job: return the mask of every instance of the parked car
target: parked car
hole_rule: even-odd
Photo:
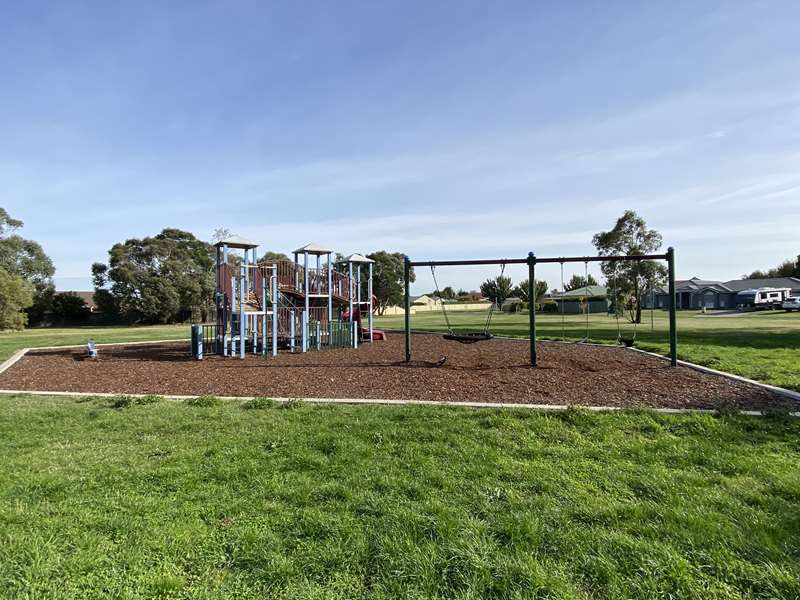
[[[789,297],[782,303],[782,307],[785,311],[789,312],[794,311],[800,311],[800,297]]]

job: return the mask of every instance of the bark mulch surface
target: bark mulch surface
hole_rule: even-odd
[[[750,385],[680,367],[671,369],[666,362],[619,347],[602,347],[542,342],[538,346],[540,367],[530,369],[528,341],[496,339],[472,345],[446,341],[439,336],[422,334],[413,336],[414,362],[403,364],[403,335],[390,335],[387,341],[364,344],[358,350],[346,349],[300,354],[281,354],[278,358],[249,356],[244,360],[208,356],[201,363],[188,356],[188,343],[100,347],[98,360],[84,359],[84,349],[34,350],[0,376],[1,389],[154,394],[289,397],[440,400],[639,407],[768,409],[800,408],[799,404]],[[442,356],[448,357],[444,365],[436,366]]]

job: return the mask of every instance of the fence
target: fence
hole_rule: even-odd
[[[353,346],[353,335],[356,328],[351,321],[334,321],[324,324],[320,321],[309,321],[308,326],[309,350],[321,350],[333,348],[348,348]]]

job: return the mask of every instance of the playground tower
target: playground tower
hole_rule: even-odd
[[[373,329],[372,315],[373,305],[372,285],[373,261],[359,254],[353,254],[337,264],[332,259],[333,251],[316,244],[308,244],[292,252],[294,260],[259,260],[257,253],[258,244],[238,236],[231,236],[216,243],[216,324],[199,326],[192,338],[201,340],[198,359],[202,357],[202,347],[213,353],[244,358],[247,352],[277,355],[279,349],[304,352],[332,347],[358,347],[359,342],[385,338],[384,333]],[[368,328],[362,327],[362,315],[368,315]]]

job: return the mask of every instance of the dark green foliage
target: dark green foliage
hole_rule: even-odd
[[[242,403],[242,408],[247,410],[251,409],[260,410],[267,409],[275,407],[276,403],[273,399],[269,398],[254,398],[254,399],[247,401],[243,404]]]
[[[100,293],[97,297],[100,309],[116,311],[123,319],[136,322],[159,323],[181,322],[189,319],[206,320],[210,318],[213,310],[214,275],[213,248],[208,244],[197,239],[190,233],[176,229],[164,229],[159,235],[142,239],[132,239],[114,245],[109,252],[108,266],[98,262],[91,266],[96,289],[101,290],[110,285],[107,293]]]
[[[111,401],[111,407],[119,409],[124,408],[128,408],[134,406],[140,406],[158,403],[162,400],[161,396],[156,395],[134,396],[122,395],[114,397]]]
[[[538,306],[537,310],[546,313],[559,313],[559,304],[555,301],[551,300],[543,303]]]
[[[776,267],[769,269],[765,271],[757,270],[747,275],[742,276],[743,279],[778,278],[779,277],[796,277],[800,278],[800,255],[794,260],[787,259]]]
[[[289,256],[283,253],[279,252],[269,251],[265,251],[262,255],[258,260],[258,264],[263,265],[267,264],[271,264],[277,261],[286,261],[291,260]]]
[[[564,291],[569,291],[589,286],[597,286],[598,284],[597,280],[590,273],[588,276],[573,274],[568,282],[565,283],[564,287]]]
[[[526,278],[519,283],[511,292],[511,296],[520,298],[523,302],[528,303],[529,301],[528,294],[529,280]],[[534,292],[536,296],[536,300],[535,302],[537,305],[541,303],[542,299],[547,292],[548,288],[547,282],[543,280],[537,280],[535,283],[535,288]]]
[[[0,294],[0,328],[20,329],[29,322],[36,323],[49,311],[54,289],[52,280],[55,270],[51,260],[37,242],[23,238],[14,232],[23,226],[22,221],[12,218],[5,209],[0,208],[0,267],[5,273],[1,281]],[[25,311],[21,318],[13,315]]]
[[[493,279],[488,279],[480,285],[480,290],[483,296],[498,306],[501,306],[506,299],[512,295],[512,281],[510,277],[501,275]]]
[[[222,401],[218,398],[214,396],[210,395],[205,395],[192,398],[188,399],[183,402],[188,406],[197,407],[211,407],[220,405]]]
[[[26,308],[31,306],[33,302],[33,286],[18,275],[9,272],[4,268],[0,266],[0,330],[20,330],[24,328],[27,322]]]
[[[79,324],[87,321],[91,313],[89,307],[83,299],[75,294],[67,293],[59,293],[54,295],[51,303],[52,317],[55,322],[63,324]]]
[[[601,268],[607,280],[607,284],[612,302],[618,299],[619,309],[615,308],[618,312],[626,311],[632,322],[640,323],[642,299],[651,289],[662,286],[666,280],[667,269],[665,265],[655,261],[621,261],[602,263]],[[595,234],[593,242],[600,256],[609,256],[618,255],[631,256],[655,253],[662,247],[662,235],[654,229],[648,229],[645,220],[634,211],[628,210],[617,221],[612,230]]]
[[[388,306],[403,305],[404,291],[403,285],[404,279],[404,260],[405,256],[401,253],[391,253],[384,251],[372,252],[367,257],[374,261],[373,270],[373,293],[377,302],[376,310],[378,315],[382,315]],[[415,281],[414,268],[410,269],[410,283]]]
[[[643,411],[599,414],[575,409],[560,413],[517,410],[297,405],[294,410],[241,410],[236,402],[189,410],[169,401],[128,411],[102,410],[99,401],[78,404],[68,398],[14,397],[0,403],[0,583],[4,597],[357,598],[794,598],[800,596],[800,471],[798,463],[799,419],[706,415],[662,415]]]
[[[433,291],[430,295],[434,297],[438,297],[444,300],[454,300],[458,297],[455,291],[451,286],[447,286],[437,291]]]

